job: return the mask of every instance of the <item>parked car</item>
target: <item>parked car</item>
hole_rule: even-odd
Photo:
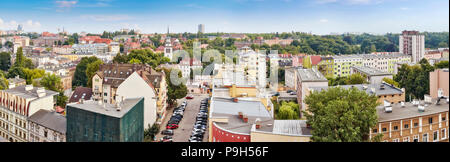
[[[172,136],[167,136],[167,135],[162,138],[164,139],[172,139]]]
[[[189,95],[189,96],[186,97],[186,99],[194,99],[194,97]]]
[[[163,135],[174,135],[173,130],[167,129],[169,130],[165,130],[160,133]]]
[[[272,95],[273,96],[280,96],[280,94],[281,93],[277,92]]]
[[[178,124],[170,124],[166,126],[166,129],[177,129],[179,127]]]
[[[287,93],[291,93],[295,91],[292,90],[288,90]]]

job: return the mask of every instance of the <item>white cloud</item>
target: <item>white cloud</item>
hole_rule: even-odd
[[[59,0],[55,1],[55,2],[57,9],[56,11],[59,12],[69,11],[72,8],[78,3],[78,0],[70,1],[62,0]]]
[[[318,20],[322,23],[326,23],[330,20],[326,19],[325,19]]]
[[[27,20],[26,22],[18,22],[14,20],[8,21],[10,22],[5,22],[4,20],[0,18],[0,29],[7,30],[13,30],[17,29],[17,28],[19,24],[23,25],[24,29],[24,30],[29,31],[34,31],[40,29],[42,26],[40,22],[35,21],[31,20]]]

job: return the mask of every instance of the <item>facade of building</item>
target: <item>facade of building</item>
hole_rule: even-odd
[[[441,95],[445,96],[449,96],[449,69],[436,69],[436,70],[432,72],[431,71],[429,76],[430,78],[430,93],[431,97],[435,98],[439,97],[438,95],[438,91],[440,90],[444,93]]]
[[[0,135],[5,139],[11,142],[27,142],[29,138],[29,132],[28,117],[29,117],[41,109],[48,110],[53,110],[55,102],[54,96],[58,94],[57,92],[46,90],[43,88],[38,88],[31,85],[27,85],[25,86],[19,86],[6,90],[0,90]]]
[[[348,85],[344,85],[338,86],[345,89],[356,88],[359,90],[364,91],[368,94],[377,96],[378,100],[376,101],[381,104],[385,101],[387,101],[392,104],[398,103],[405,102],[405,89],[401,89],[390,84],[386,83],[383,83],[379,84],[366,84]],[[320,91],[328,89],[330,87],[310,87],[308,90],[308,95],[312,91]]]
[[[256,94],[252,95],[237,95],[240,88],[233,86],[229,89],[219,88],[214,88],[211,103],[209,121],[209,142],[308,142],[311,136],[310,131],[306,126],[306,121],[300,120],[274,120],[273,115],[273,106],[269,100],[256,97]],[[244,92],[251,92],[248,90],[244,90]]]
[[[62,115],[54,111],[50,111],[42,109],[30,116],[28,120],[29,130],[29,142],[66,142],[66,118]]]
[[[92,77],[93,101],[101,101],[104,103],[114,104],[123,97],[128,98],[144,96],[145,98],[145,125],[146,129],[150,123],[150,127],[155,122],[159,123],[166,115],[167,87],[164,72],[157,72],[149,66],[133,64],[105,64],[100,66],[99,71]]]
[[[193,70],[197,69],[201,69],[202,68],[202,64],[201,61],[194,58],[188,58],[181,60],[179,64],[180,69],[184,78],[190,78],[191,69]]]
[[[360,67],[352,67],[352,74],[359,74],[366,79],[366,81],[370,84],[378,84],[382,83],[384,78],[386,78],[393,79],[393,75],[390,73],[377,70],[369,67],[362,66]]]
[[[68,104],[66,109],[67,113],[67,134],[66,132],[67,142],[143,142],[144,130],[143,121],[144,115],[144,98],[129,98],[114,104],[110,104],[93,101],[84,101],[79,104]]]
[[[317,69],[313,68],[311,69],[298,69],[297,72],[297,91],[296,89],[297,95],[297,100],[300,106],[300,110],[302,111],[307,109],[306,105],[303,101],[306,96],[309,95],[309,88],[311,87],[328,86],[328,81]],[[300,113],[300,118],[302,117],[302,113]]]
[[[198,32],[201,33],[205,33],[205,25],[203,24],[199,24],[198,27]]]
[[[258,86],[262,87],[266,87],[267,82],[266,79],[266,70],[267,72],[266,65],[266,55],[259,53],[249,49],[245,49],[239,53],[239,66],[241,66],[244,70],[244,72],[248,78],[250,80],[254,81]]]
[[[448,111],[449,113],[449,103],[441,100],[437,105],[436,99],[432,100],[428,95],[428,101],[421,101],[416,104],[414,103],[406,103],[386,104],[386,105],[377,107],[378,121],[377,125],[371,129],[370,138],[377,136],[379,134],[383,134],[382,141],[385,142],[441,142],[443,141],[448,142],[449,132]],[[386,107],[392,111],[385,112]]]
[[[409,55],[413,58],[410,60],[414,63],[418,63],[423,57],[424,59],[425,51],[425,36],[421,34],[420,35],[418,31],[403,31],[401,36],[400,34],[399,39],[399,49],[400,53],[404,54]]]
[[[340,56],[332,56],[334,64],[333,69],[333,76],[336,77],[345,77],[350,75],[351,73],[351,67],[357,66],[361,66],[363,65],[363,61],[362,57],[359,57],[355,55],[342,55]]]

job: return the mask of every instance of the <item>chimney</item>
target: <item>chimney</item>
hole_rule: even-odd
[[[261,127],[261,119],[259,118],[257,118],[255,122],[256,126],[255,124],[256,129],[260,129]]]
[[[424,95],[424,99],[425,103],[430,104],[432,103],[432,97],[429,95]]]
[[[116,111],[121,111],[121,107],[119,102],[116,102],[115,105]]]
[[[248,119],[247,115],[243,115],[243,119],[245,123],[248,123]]]
[[[9,89],[15,88],[15,83],[10,83],[9,85]]]
[[[36,92],[39,98],[46,96],[46,93],[44,88],[38,88]]]
[[[84,99],[81,99],[79,100],[80,104],[84,104]]]
[[[420,102],[419,100],[415,99],[413,99],[412,103],[414,106],[418,106]]]
[[[26,85],[25,87],[25,91],[31,91],[33,89],[33,85]]]
[[[418,107],[418,111],[421,112],[425,112],[425,106],[423,105],[419,105]]]
[[[240,119],[243,119],[243,112],[238,112],[238,115]]]

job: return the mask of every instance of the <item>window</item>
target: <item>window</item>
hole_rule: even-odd
[[[395,139],[391,142],[399,142],[401,141],[397,138],[398,139]]]
[[[441,139],[447,139],[447,132],[445,128],[441,130]]]
[[[385,132],[387,131],[387,128],[382,128],[382,131]]]
[[[433,141],[435,142],[439,141],[439,131],[435,131],[434,133],[433,131]]]
[[[377,129],[373,129],[373,133],[377,133]]]
[[[418,127],[418,123],[414,123],[414,126],[415,128]]]
[[[419,142],[419,135],[415,135],[413,141],[414,142]]]
[[[409,127],[408,123],[407,125],[406,123],[404,126],[405,129],[408,129]]]
[[[423,134],[423,138],[422,142],[428,142],[428,134]]]
[[[108,96],[107,93],[104,93],[104,96]]]
[[[442,117],[442,121],[445,121],[446,119],[446,117]]]
[[[428,120],[430,125],[431,124],[433,123],[433,118],[431,116]]]
[[[48,133],[47,130],[44,130],[44,137],[48,138],[47,137]]]
[[[398,126],[394,126],[394,129],[395,131],[398,130]]]
[[[410,142],[410,137],[404,137],[403,140],[403,142]]]

